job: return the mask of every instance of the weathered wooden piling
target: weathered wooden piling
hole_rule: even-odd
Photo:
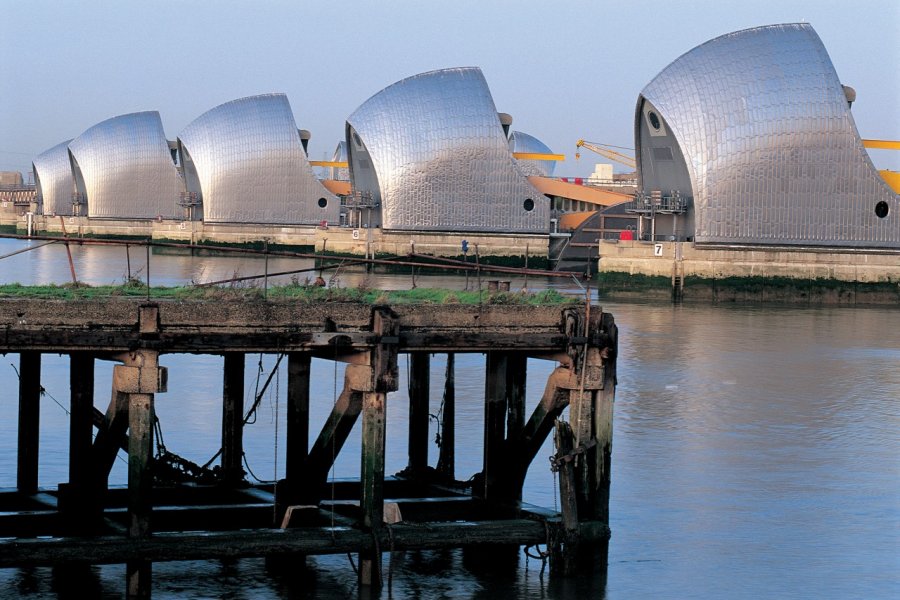
[[[69,478],[67,486],[60,490],[60,510],[66,513],[66,520],[74,525],[74,529],[84,531],[91,517],[89,499],[92,493],[91,448],[93,437],[94,368],[95,362],[94,356],[88,352],[74,352],[69,355],[70,409],[69,450]]]
[[[456,404],[455,397],[455,353],[449,352],[446,358],[445,384],[442,402],[439,457],[437,465],[437,472],[446,479],[451,481],[455,479],[455,408]]]
[[[410,365],[409,386],[409,404],[408,469],[411,475],[421,475],[428,467],[429,426],[430,415],[429,411],[430,389],[430,353],[414,353],[409,356]]]
[[[41,357],[39,352],[25,351],[20,354],[19,378],[20,382],[19,391],[17,481],[17,489],[24,494],[31,494],[37,491],[38,483],[39,431],[41,386],[40,382],[41,372]]]
[[[126,593],[133,598],[149,596],[153,561],[260,556],[300,560],[304,555],[353,552],[359,555],[358,579],[363,589],[376,589],[383,584],[382,553],[392,550],[546,544],[553,557],[551,572],[566,573],[580,569],[578,558],[607,540],[612,407],[615,385],[616,333],[612,316],[588,307],[442,306],[439,312],[428,306],[372,307],[359,304],[302,305],[284,302],[148,303],[121,299],[61,302],[0,299],[0,352],[20,353],[18,490],[0,498],[10,510],[0,515],[0,566],[126,563]],[[154,427],[156,394],[167,391],[165,357],[178,353],[223,355],[221,478],[215,482],[155,486]],[[284,479],[275,486],[252,485],[243,479],[242,451],[245,354],[252,351],[287,356],[287,434]],[[71,399],[69,481],[48,493],[37,490],[40,358],[45,351],[69,354]],[[486,353],[483,468],[473,485],[455,481],[455,410],[454,355],[459,352]],[[521,503],[526,472],[557,419],[568,406],[571,425],[557,428],[562,511],[558,513]],[[409,464],[398,477],[385,475],[386,424],[390,395],[399,385],[398,354],[410,354]],[[342,388],[310,448],[311,358],[347,363]],[[447,353],[440,448],[434,469],[429,467],[430,354]],[[361,419],[361,480],[354,482],[329,481],[328,475],[356,422]],[[529,416],[525,390],[529,358],[558,362]],[[111,399],[105,414],[93,408],[95,357],[115,360]],[[127,489],[109,488],[107,481],[114,459],[124,447],[129,465]],[[91,444],[91,422],[98,432]]]
[[[224,354],[223,383],[222,451],[221,464],[224,478],[227,483],[233,484],[243,480],[243,438],[245,359],[245,354],[238,352],[229,352]]]
[[[280,523],[283,519],[287,506],[299,504],[304,481],[304,465],[308,459],[309,449],[310,387],[311,367],[311,354],[307,352],[290,352],[288,356],[288,370],[285,477],[276,494],[279,504],[274,524]]]

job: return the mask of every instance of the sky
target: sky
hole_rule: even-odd
[[[900,0],[704,0],[679,2],[652,0],[585,1],[485,0],[246,1],[212,0],[194,1],[0,0],[3,28],[0,34],[0,170],[30,171],[32,157],[110,117],[143,110],[159,110],[167,137],[174,140],[185,126],[208,109],[239,97],[279,91],[288,95],[298,127],[312,131],[308,155],[314,160],[329,159],[344,133],[345,119],[373,94],[404,77],[439,68],[477,66],[483,70],[498,110],[513,115],[513,128],[535,136],[567,159],[557,165],[556,176],[588,176],[603,158],[586,151],[575,161],[575,142],[580,139],[633,148],[634,108],[639,91],[676,57],[713,37],[749,27],[786,22],[809,22],[821,37],[842,82],[858,91],[852,111],[862,138],[900,140]],[[869,151],[877,168],[900,170],[900,151]]]

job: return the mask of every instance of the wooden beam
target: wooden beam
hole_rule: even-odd
[[[303,467],[303,487],[300,504],[317,504],[321,500],[328,473],[334,463],[351,431],[362,409],[362,394],[349,388],[349,373],[347,373],[343,390],[337,400],[326,422],[309,452]]]
[[[384,489],[386,394],[377,392],[368,392],[363,394],[361,490],[360,506],[362,510],[362,524],[364,529],[368,531],[376,530],[382,527],[384,511]],[[381,552],[364,552],[360,554],[359,579],[360,585],[378,588],[382,587]]]
[[[513,438],[521,433],[525,423],[527,367],[527,355],[520,353],[509,353],[507,360],[507,387],[508,407],[506,431],[508,440]]]
[[[91,453],[93,474],[92,476],[94,491],[91,498],[98,502],[105,493],[108,487],[108,477],[122,444],[122,440],[127,440],[126,434],[128,426],[128,404],[126,395],[113,389],[111,400],[106,413],[103,425],[98,426]]]
[[[17,474],[17,487],[20,492],[26,494],[33,494],[37,492],[38,482],[40,417],[41,377],[41,353],[32,351],[20,352],[19,381],[18,437]]]
[[[231,484],[235,484],[243,480],[243,446],[242,442],[243,424],[243,411],[245,360],[245,354],[240,352],[224,353],[223,386],[222,450],[221,461],[224,482]]]
[[[601,333],[609,338],[609,344],[600,354],[603,367],[603,388],[595,393],[594,420],[594,429],[597,442],[597,450],[595,460],[595,479],[597,486],[592,511],[588,518],[609,522],[609,500],[611,477],[611,462],[613,435],[613,410],[616,385],[617,329],[612,315],[604,312],[600,325]]]
[[[564,386],[571,381],[571,371],[563,367],[557,367],[548,378],[543,395],[527,422],[523,425],[517,436],[508,439],[509,472],[512,485],[521,490],[529,467],[549,434],[553,430],[554,424],[568,404],[569,392]]]
[[[451,481],[455,479],[455,353],[448,353],[446,367],[441,426],[441,441],[437,471],[446,479]]]
[[[152,506],[152,486],[153,478],[149,465],[152,455],[153,433],[153,394],[128,393],[129,413],[129,454],[128,489],[129,537],[137,539],[146,538],[150,533]],[[149,598],[152,580],[152,562],[138,558],[126,562],[127,598]]]
[[[543,544],[558,531],[559,523],[528,519],[465,521],[448,523],[408,524],[399,523],[391,526],[391,532],[382,529],[374,534],[349,527],[335,527],[247,530],[205,533],[162,533],[136,539],[120,536],[61,538],[0,539],[0,568],[62,564],[67,563],[114,564],[129,560],[168,561],[247,557],[296,552],[308,554],[342,554],[363,549],[374,550],[376,542],[381,549],[389,548],[392,542],[395,550],[452,548],[494,543],[498,539],[516,545]],[[582,539],[609,537],[609,531],[604,523],[582,522],[579,526]]]
[[[572,429],[569,424],[563,421],[557,421],[554,438],[557,461],[555,465],[558,475],[562,522],[562,539],[560,544],[551,550],[551,570],[564,575],[571,575],[576,571],[577,553],[579,542],[578,530],[579,524],[577,481],[575,473],[574,462],[571,458],[574,446]]]
[[[311,370],[311,354],[293,352],[288,354],[288,374],[286,444],[286,478],[290,489],[294,489],[301,484],[304,463],[309,453],[310,374]]]
[[[522,434],[525,423],[527,367],[527,355],[520,353],[509,353],[507,361],[507,411],[506,440],[504,444],[504,462],[503,469],[506,474],[507,483],[506,487],[507,500],[516,501],[521,501],[524,482],[524,474],[520,477],[515,477],[516,473],[512,468],[514,461],[524,462],[522,458],[513,454],[511,441],[519,438]],[[523,466],[526,473],[529,462]]]
[[[385,435],[387,393],[398,389],[398,348],[399,320],[390,309],[377,307],[373,309],[372,330],[380,342],[371,350],[371,388],[363,393],[363,408],[360,506],[362,513],[362,530],[377,534],[383,527],[384,503]],[[371,588],[379,588],[383,585],[381,553],[377,547],[359,553],[359,584]]]
[[[491,352],[487,354],[485,385],[485,411],[484,426],[483,487],[477,490],[473,489],[473,493],[489,501],[505,502],[506,498],[504,466],[506,461],[505,452],[505,432],[508,402],[508,376],[509,354],[504,352]]]
[[[68,513],[67,520],[79,528],[90,521],[87,513],[90,509],[90,502],[92,475],[91,454],[93,438],[94,388],[94,357],[89,353],[78,352],[70,354],[70,417],[69,440],[69,476],[65,494],[60,490],[61,509]]]
[[[430,372],[430,353],[414,353],[409,355],[410,367],[409,395],[408,470],[409,474],[414,477],[425,472],[428,466],[429,430]]]

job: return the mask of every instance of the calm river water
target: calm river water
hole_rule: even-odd
[[[619,383],[615,408],[609,564],[606,573],[567,581],[541,577],[539,561],[522,558],[515,573],[485,575],[467,568],[459,552],[410,552],[393,557],[391,598],[900,598],[900,310],[885,308],[827,308],[604,303],[604,309],[614,314],[620,331]],[[294,579],[267,575],[262,560],[208,561],[154,564],[154,598],[337,598],[357,595],[356,580],[347,556],[309,558],[309,572]],[[172,451],[202,464],[219,449],[221,358],[164,356],[160,362],[169,369],[169,392],[156,397],[166,446]],[[44,356],[42,382],[47,392],[41,408],[41,486],[55,486],[66,479],[68,364],[64,357]],[[480,470],[482,434],[483,355],[457,357],[457,477],[463,479]],[[52,569],[0,570],[0,596],[30,598],[123,596],[124,566],[99,566],[79,590],[54,580]],[[260,480],[283,476],[285,373],[283,365],[245,438],[248,465]],[[151,283],[161,285],[262,273],[262,258],[151,256]],[[0,487],[15,486],[18,356],[6,355],[0,365]],[[0,260],[0,283],[66,282],[70,274],[64,248],[53,245]],[[73,252],[78,279],[96,284],[123,282],[129,269],[121,247],[75,247]],[[406,464],[406,358],[401,358],[401,390],[389,396],[387,473],[399,472]],[[324,422],[343,376],[331,363],[314,361],[313,428]],[[525,501],[553,508],[555,488],[546,458],[553,452],[548,442],[532,466],[525,488]],[[359,431],[355,431],[336,464],[335,477],[358,476]],[[530,360],[528,394],[531,406],[539,397],[553,364]],[[439,354],[432,359],[432,411],[438,411],[445,361]],[[97,363],[97,406],[105,410],[111,365]],[[463,289],[463,277],[419,277],[417,285]],[[409,287],[409,275],[372,276],[370,285],[394,288]],[[269,273],[312,265],[295,259],[269,259]],[[146,278],[146,253],[131,249],[131,273]],[[253,396],[259,357],[247,356],[247,397]],[[556,286],[578,292],[574,283],[530,279],[528,288]],[[342,273],[336,285],[358,285],[366,276],[361,273]],[[0,240],[0,257],[30,243]],[[111,481],[124,484],[127,466],[119,460]],[[275,357],[261,357],[266,376]],[[513,279],[513,290],[526,284]]]

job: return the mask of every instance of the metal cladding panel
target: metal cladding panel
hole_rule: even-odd
[[[43,152],[32,161],[40,212],[46,215],[72,215],[72,193],[76,190],[69,157],[68,146],[71,140],[67,140]]]
[[[89,217],[137,219],[164,217],[173,218],[180,213],[177,203],[182,184],[171,155],[158,112],[149,111],[118,116],[95,125],[70,142],[68,149],[82,172],[84,188],[79,190],[86,196]]]
[[[531,135],[518,131],[512,131],[509,138],[509,148],[513,152],[552,154],[552,150],[544,143]],[[553,174],[556,165],[555,161],[540,160],[526,160],[516,159],[520,168],[526,176],[538,176],[549,177]]]
[[[340,202],[316,178],[303,149],[288,99],[284,94],[268,94],[239,99],[220,105],[203,114],[187,126],[178,138],[190,156],[200,185],[199,191],[203,207],[204,221],[222,223],[292,224],[317,224],[324,220],[335,224],[339,220]]]
[[[748,29],[716,38],[684,54],[660,73],[640,94],[636,114],[637,133],[643,99],[647,98],[661,113],[683,151],[692,183],[696,219],[695,240],[699,242],[885,247],[900,247],[900,197],[893,193],[877,172],[863,146],[837,74],[818,35],[808,24],[785,24]],[[876,215],[876,205],[890,209],[883,219]]]
[[[455,68],[424,73],[403,80],[381,91],[368,100],[349,117],[348,123],[357,134],[368,153],[380,189],[375,191],[382,202],[382,225],[385,229],[451,231],[482,231],[520,233],[546,233],[549,228],[549,200],[530,184],[512,156],[485,79],[479,68]],[[347,139],[352,165],[357,146]],[[357,178],[351,166],[351,177],[357,190]]]

